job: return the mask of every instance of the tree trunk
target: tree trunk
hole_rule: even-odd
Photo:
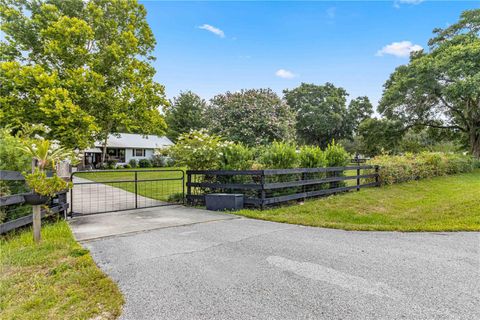
[[[108,138],[108,134],[107,134],[103,142],[102,147],[102,151],[101,164],[103,167],[104,162],[105,162],[107,146]]]
[[[471,133],[470,134],[470,143],[471,151],[474,157],[475,157],[478,159],[480,159],[480,132],[478,132],[478,130],[473,129]]]

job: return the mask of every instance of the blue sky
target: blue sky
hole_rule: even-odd
[[[398,0],[394,1],[327,1],[295,2],[279,1],[257,2],[250,1],[238,2],[223,1],[209,2],[172,2],[142,1],[148,12],[147,18],[157,40],[155,67],[157,71],[155,79],[166,87],[167,96],[171,98],[183,90],[191,90],[208,99],[219,93],[250,88],[271,88],[281,95],[283,89],[296,87],[302,82],[320,84],[331,82],[346,89],[350,94],[350,98],[366,94],[375,105],[382,94],[382,86],[397,65],[408,63],[408,52],[421,47],[426,48],[433,28],[444,27],[456,21],[463,10],[480,7],[480,1],[440,1]]]

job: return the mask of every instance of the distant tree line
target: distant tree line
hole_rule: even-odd
[[[174,99],[166,110],[167,135],[174,140],[182,133],[198,129],[207,129],[212,133],[217,134],[231,141],[237,141],[249,146],[263,145],[276,141],[297,141],[303,144],[313,144],[324,148],[333,140],[352,139],[360,123],[371,116],[373,112],[372,105],[367,97],[359,97],[350,101],[347,106],[347,99],[348,93],[342,88],[336,87],[332,84],[318,85],[302,83],[298,88],[284,91],[284,98],[280,97],[270,89],[251,89],[217,95],[207,102],[191,91],[182,92]]]
[[[386,82],[377,110],[378,115],[373,117],[374,111],[368,97],[357,97],[347,102],[348,94],[345,89],[329,83],[322,85],[302,83],[299,87],[284,91],[282,98],[269,89],[253,89],[232,93],[219,94],[207,102],[190,91],[181,93],[171,104],[166,113],[169,137],[175,139],[180,133],[195,129],[205,128],[228,139],[250,145],[265,144],[275,140],[294,141],[300,144],[312,144],[324,147],[333,140],[340,142],[348,151],[370,156],[385,153],[419,152],[423,150],[436,151],[468,151],[480,159],[480,9],[464,11],[458,22],[444,29],[434,29],[434,36],[429,42],[429,51],[412,52],[409,63],[398,67]]]
[[[172,100],[166,110],[167,136],[174,141],[183,133],[193,130],[206,129],[211,133],[219,135],[230,141],[240,142],[248,146],[266,145],[274,141],[294,142],[300,145],[314,145],[324,148],[333,141],[340,143],[350,152],[368,156],[373,156],[384,153],[420,152],[424,150],[435,151],[458,151],[461,147],[461,136],[453,131],[445,131],[437,128],[407,127],[400,121],[384,117],[380,118],[374,117],[373,107],[367,96],[356,97],[347,103],[348,94],[345,89],[330,84],[318,85],[302,83],[299,87],[291,90],[285,90],[282,98],[270,89],[252,89],[220,94],[207,101],[191,91],[182,92]]]

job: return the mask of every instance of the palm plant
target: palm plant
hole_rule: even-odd
[[[48,167],[54,170],[57,162],[72,158],[73,154],[72,152],[53,143],[49,140],[45,139],[26,139],[23,145],[17,147],[27,155],[36,161],[36,166],[32,173],[24,174],[27,184],[35,194],[41,195],[45,197],[51,197],[58,192],[67,189],[71,185],[59,177],[55,174],[50,178],[46,176],[45,172]]]
[[[56,145],[49,140],[42,140],[38,139],[33,143],[26,143],[22,146],[19,146],[19,150],[20,149],[37,161],[37,167],[43,171],[50,166],[51,168],[55,168],[55,164],[58,162],[72,157],[71,151]]]

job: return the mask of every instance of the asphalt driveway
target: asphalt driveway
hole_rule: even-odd
[[[480,233],[409,233],[387,232],[354,232],[280,224],[225,215],[226,220],[209,218],[198,222],[140,232],[109,236],[84,242],[101,268],[117,281],[126,298],[122,319],[480,319]]]

